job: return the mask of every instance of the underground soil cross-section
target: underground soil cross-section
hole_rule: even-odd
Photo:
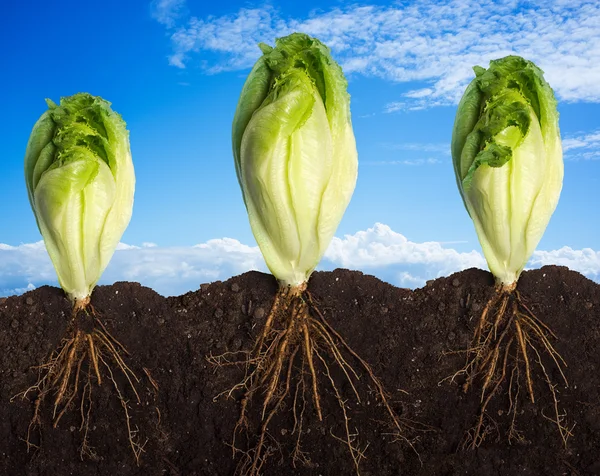
[[[128,402],[122,389],[115,378],[115,372],[121,372],[134,396],[134,402],[139,404],[141,400],[137,390],[140,380],[124,360],[128,354],[126,348],[110,333],[102,322],[102,317],[94,310],[89,298],[75,301],[66,335],[61,341],[60,345],[38,368],[39,378],[34,384],[11,399],[21,398],[25,400],[32,394],[34,399],[34,410],[25,441],[29,451],[39,449],[39,445],[35,442],[41,438],[42,426],[41,413],[47,400],[52,400],[52,427],[57,428],[63,416],[70,410],[78,409],[81,417],[79,429],[82,435],[80,450],[80,458],[98,459],[95,449],[89,445],[89,432],[94,400],[93,387],[102,385],[103,378],[111,384],[122,406],[128,434],[128,443],[138,465],[146,443],[141,441],[136,428],[132,425]],[[32,433],[39,432],[37,439]]]
[[[340,334],[329,324],[305,284],[295,287],[279,287],[268,315],[251,351],[228,352],[208,357],[209,362],[218,367],[240,365],[246,369],[242,381],[220,394],[231,397],[241,391],[240,416],[235,426],[232,444],[233,457],[240,457],[235,473],[244,476],[259,476],[271,457],[277,453],[279,445],[276,428],[269,427],[273,418],[287,406],[295,421],[290,433],[296,440],[291,456],[293,467],[313,465],[310,454],[303,449],[303,442],[308,437],[305,427],[306,411],[314,411],[319,422],[323,422],[322,399],[330,397],[323,390],[328,389],[338,403],[340,411],[338,417],[344,428],[342,435],[331,433],[332,437],[346,446],[356,474],[360,475],[360,466],[369,443],[361,441],[360,428],[352,424],[352,408],[361,404],[361,378],[370,387],[366,390],[379,400],[382,411],[380,419],[387,428],[392,439],[406,444],[417,452],[407,434],[418,429],[426,431],[427,427],[398,416],[390,403],[390,397],[368,363],[357,354]],[[249,404],[258,399],[260,403],[260,427],[255,431],[249,424]],[[256,433],[256,442],[246,449],[236,441],[241,436],[252,440],[252,433]],[[350,387],[354,403],[350,404],[348,397],[342,391],[342,386]]]
[[[396,287],[355,271],[314,272],[309,289],[326,320],[369,365],[392,397],[389,402],[398,415],[432,426],[436,431],[418,432],[414,445],[421,460],[410,447],[397,443],[381,420],[383,407],[374,393],[367,393],[360,406],[352,406],[351,429],[360,428],[359,440],[368,446],[360,466],[362,476],[516,475],[553,476],[571,475],[594,476],[600,474],[600,286],[579,274],[562,267],[552,266],[522,273],[518,287],[529,309],[560,338],[550,342],[569,365],[563,369],[569,384],[567,388],[556,369],[553,374],[560,409],[573,430],[566,449],[557,428],[542,416],[553,417],[553,401],[543,378],[531,379],[536,403],[532,403],[523,384],[519,397],[517,428],[524,438],[509,445],[507,438],[512,419],[508,394],[499,392],[486,411],[494,421],[493,430],[476,451],[459,451],[467,430],[472,427],[480,405],[480,394],[463,391],[464,378],[453,385],[441,381],[465,364],[465,355],[452,352],[469,347],[484,307],[494,293],[492,274],[475,268],[435,280],[413,291]],[[103,322],[131,354],[128,365],[140,376],[146,366],[160,389],[156,396],[149,384],[140,390],[141,405],[132,405],[132,417],[148,440],[139,468],[134,462],[122,418],[122,408],[109,385],[97,386],[89,441],[100,457],[97,461],[80,459],[79,412],[67,412],[56,429],[52,428],[49,411],[41,415],[46,429],[38,451],[28,453],[24,441],[33,411],[32,403],[9,398],[35,383],[36,373],[30,370],[60,345],[72,309],[60,289],[45,287],[0,301],[0,441],[0,474],[9,476],[75,474],[79,476],[149,476],[170,475],[233,476],[238,461],[232,457],[231,439],[239,414],[239,403],[232,399],[213,400],[217,394],[241,381],[245,369],[234,366],[216,369],[205,357],[252,348],[265,323],[278,287],[271,276],[251,271],[226,281],[203,284],[199,290],[167,299],[135,282],[96,287],[92,303],[106,318]],[[310,458],[310,463],[293,466],[289,457],[296,445],[292,411],[281,411],[272,420],[279,444],[261,471],[264,475],[337,476],[356,474],[347,446],[330,435],[344,436],[344,425],[334,391],[323,386],[320,393],[323,421],[319,421],[309,392],[302,449]],[[261,428],[260,405],[254,405],[248,413],[248,424],[255,429]],[[340,389],[349,400],[353,395],[349,384]]]
[[[542,417],[555,425],[566,449],[572,432],[567,421],[567,414],[561,410],[559,402],[559,386],[550,376],[557,372],[564,388],[568,388],[568,382],[565,375],[566,363],[553,344],[558,337],[545,323],[532,312],[515,284],[508,286],[496,286],[494,294],[484,306],[475,328],[473,340],[468,350],[466,365],[447,380],[453,381],[460,376],[466,377],[462,388],[466,392],[472,390],[479,393],[481,402],[475,425],[468,431],[461,447],[465,449],[477,449],[489,434],[494,436],[497,428],[493,417],[486,411],[495,396],[501,398],[501,389],[506,389],[509,405],[506,412],[511,418],[510,428],[506,436],[509,444],[523,442],[523,436],[518,427],[518,417],[520,413],[520,393],[525,392],[532,404],[536,403],[533,380],[538,374],[547,385],[547,392],[551,395],[553,406],[550,416],[541,411]]]

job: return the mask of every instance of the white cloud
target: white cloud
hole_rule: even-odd
[[[528,265],[535,268],[550,264],[566,266],[583,274],[589,278],[600,282],[600,251],[595,251],[589,248],[585,248],[580,250],[575,250],[566,246],[557,250],[549,251],[535,251]]]
[[[582,133],[566,138],[562,141],[563,149],[566,160],[600,160],[600,131],[596,131],[589,133]]]
[[[376,166],[397,165],[416,166],[440,164],[447,161],[447,158],[450,154],[450,148],[449,144],[441,143],[391,143],[386,142],[378,144],[379,147],[387,151],[395,151],[399,150],[403,151],[412,152],[411,158],[398,160],[361,161],[359,166]],[[417,155],[426,155],[424,158]]]
[[[173,50],[170,60],[171,65],[182,67],[200,56],[203,67],[210,73],[250,68],[260,54],[256,44],[261,41],[272,44],[274,39],[295,31],[302,31],[317,37],[329,45],[346,72],[378,77],[397,82],[421,81],[426,84],[405,93],[403,99],[387,104],[386,111],[411,110],[440,105],[456,104],[473,75],[471,67],[476,64],[487,66],[489,60],[511,54],[518,54],[534,61],[546,71],[546,77],[562,100],[600,102],[600,3],[594,0],[571,0],[567,2],[535,0],[423,0],[389,6],[346,6],[329,10],[316,10],[305,17],[291,18],[273,7],[243,8],[233,15],[194,17],[169,25]],[[217,60],[208,60],[206,53],[216,54]]]
[[[152,17],[168,28],[174,27],[176,20],[184,13],[186,0],[154,0],[151,4],[151,13]]]
[[[450,155],[450,143],[411,143],[407,142],[405,143],[382,143],[381,146],[386,149],[391,150],[402,150],[424,152],[431,152],[438,153],[442,155]]]
[[[121,242],[117,244],[116,250],[119,251],[126,250],[139,249],[140,247],[123,243],[121,243]]]
[[[189,247],[159,247],[153,243],[144,243],[142,247],[120,243],[109,265],[100,280],[100,284],[108,284],[122,280],[139,282],[155,289],[163,295],[177,295],[196,288],[203,282],[226,279],[230,277],[253,269],[267,271],[258,247],[247,246],[234,239],[225,238],[210,240],[205,243]],[[43,241],[35,243],[12,246],[0,244],[0,295],[20,294],[30,288],[46,284],[57,285],[56,274],[45,249]]]
[[[422,286],[424,283],[422,278],[416,277],[407,272],[401,272],[400,274],[399,272],[395,281],[397,286],[405,288],[416,288]]]
[[[156,290],[163,295],[178,295],[197,288],[201,283],[227,279],[232,276],[251,270],[268,272],[257,246],[250,246],[230,238],[212,239],[204,243],[187,247],[136,246],[120,244],[99,284],[108,284],[122,280],[139,282]],[[486,268],[485,260],[478,251],[460,252],[450,247],[451,243],[429,242],[414,242],[383,224],[377,223],[372,228],[349,235],[334,238],[318,269],[329,270],[340,267],[363,271],[398,286],[412,288],[424,285],[426,281],[472,267]],[[42,241],[36,243],[13,246],[0,244],[0,296],[21,293],[44,284],[57,285],[55,273]],[[600,282],[600,252],[589,249],[575,250],[567,247],[552,251],[536,251],[528,265],[532,269],[548,264],[563,265],[580,272],[592,279]]]
[[[341,267],[360,270],[377,276],[382,279],[397,285],[414,287],[424,285],[427,280],[450,274],[454,272],[473,267],[485,268],[485,261],[480,253],[473,251],[466,253],[447,248],[438,242],[427,242],[419,243],[411,241],[401,234],[393,231],[389,226],[377,222],[373,228],[358,232],[352,235],[346,235],[342,238],[334,237],[325,255],[324,265],[330,264]]]

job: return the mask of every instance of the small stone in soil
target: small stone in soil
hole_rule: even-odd
[[[254,317],[258,319],[262,319],[265,315],[265,311],[264,309],[259,307],[259,308],[256,309],[254,313]]]
[[[34,302],[32,298],[31,297],[27,297],[26,300],[26,304],[29,305],[33,305]]]
[[[240,287],[237,283],[233,283],[231,287],[232,292],[234,292],[236,293],[240,291]]]
[[[475,302],[475,303],[472,304],[471,309],[476,312],[480,310],[481,309],[481,305],[480,304]]]
[[[11,326],[14,330],[15,329],[19,326],[19,322],[15,319],[13,321],[12,319]]]
[[[456,278],[452,280],[452,286],[457,287],[460,285],[460,281]]]
[[[222,309],[218,308],[215,311],[214,315],[216,318],[220,318],[224,315],[224,311]]]
[[[588,309],[592,309],[593,305],[594,304],[590,302],[586,302],[585,304],[585,308]]]

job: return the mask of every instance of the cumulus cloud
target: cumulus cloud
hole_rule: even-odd
[[[334,237],[325,255],[323,265],[328,265],[360,270],[397,285],[408,287],[417,287],[425,284],[426,280],[446,275],[472,267],[486,268],[485,261],[480,253],[473,251],[466,253],[445,247],[440,242],[412,242],[403,235],[394,231],[387,225],[377,223],[373,227],[342,238]]]
[[[45,248],[43,241],[35,243],[12,246],[4,244],[0,244],[0,296],[16,294],[20,294],[41,284],[48,283],[56,284],[56,278],[55,273]]]
[[[425,0],[388,6],[352,5],[325,10],[317,10],[304,17],[291,17],[270,6],[259,8],[243,8],[233,14],[220,16],[188,17],[177,22],[171,14],[159,17],[168,19],[159,20],[169,28],[173,51],[169,60],[172,65],[182,68],[191,62],[198,62],[210,73],[250,68],[259,56],[258,42],[272,43],[275,38],[296,31],[302,31],[320,38],[329,45],[346,72],[382,78],[396,82],[418,81],[426,84],[409,91],[384,109],[389,112],[418,109],[434,106],[456,104],[473,75],[471,67],[477,64],[486,66],[490,60],[510,54],[518,54],[534,61],[545,70],[547,77],[561,100],[600,102],[600,3],[594,0],[571,0],[567,2],[547,2],[540,0]],[[181,4],[184,0],[160,0],[159,4]],[[180,10],[166,8],[167,12]]]
[[[154,289],[164,295],[178,295],[197,288],[201,283],[227,279],[250,270],[268,272],[258,246],[250,246],[230,238],[221,238],[188,247],[136,246],[121,244],[99,283],[108,284],[122,280],[139,282]],[[451,243],[429,242],[414,242],[383,224],[377,223],[372,228],[349,235],[334,238],[318,269],[331,270],[340,267],[359,270],[401,287],[415,288],[424,285],[426,281],[472,267],[486,268],[485,260],[478,251],[460,252],[450,247]],[[44,284],[57,285],[55,273],[42,241],[36,243],[13,246],[0,244],[0,296],[19,294]],[[536,251],[528,265],[531,269],[550,264],[563,265],[580,272],[592,279],[600,282],[600,252],[589,249],[575,250],[567,247],[552,251]]]
[[[535,268],[550,264],[566,266],[583,274],[589,278],[594,280],[600,283],[600,251],[595,251],[589,248],[585,248],[580,250],[574,250],[566,245],[558,250],[548,251],[535,251],[531,259],[528,264],[531,267]]]
[[[258,247],[247,246],[234,239],[222,238],[189,247],[159,247],[153,243],[144,243],[142,247],[120,243],[109,265],[100,280],[100,284],[110,284],[116,281],[136,281],[153,288],[164,295],[176,295],[197,288],[200,283],[226,279],[232,276],[251,270],[267,271]],[[45,249],[43,241],[35,243],[16,246],[0,245],[0,296],[18,294],[43,284],[58,285],[54,269]]]

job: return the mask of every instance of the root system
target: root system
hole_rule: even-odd
[[[467,434],[462,448],[474,449],[480,446],[485,439],[497,426],[488,414],[488,408],[490,403],[503,387],[507,388],[509,404],[508,414],[510,418],[508,437],[509,443],[523,441],[523,436],[516,426],[519,410],[520,394],[524,385],[530,402],[535,403],[533,379],[536,372],[546,382],[553,404],[553,417],[543,416],[554,423],[558,429],[565,448],[572,433],[565,420],[565,414],[560,411],[558,386],[552,379],[547,365],[552,364],[557,370],[564,385],[569,386],[564,371],[566,363],[552,343],[558,336],[533,313],[513,284],[509,287],[498,286],[494,295],[485,305],[474,333],[473,341],[471,347],[467,352],[467,361],[465,367],[452,376],[451,381],[460,375],[467,377],[462,387],[465,392],[477,389],[480,393],[480,406],[476,424]]]
[[[358,429],[352,427],[349,414],[350,410],[341,390],[342,383],[347,383],[358,403],[362,402],[358,384],[362,373],[366,374],[390,421],[395,439],[404,441],[413,447],[406,435],[407,430],[416,428],[408,421],[400,418],[393,409],[386,391],[368,363],[356,354],[340,334],[333,329],[320,311],[311,295],[303,287],[283,288],[277,294],[264,326],[251,351],[241,353],[227,353],[217,356],[210,356],[208,360],[216,366],[243,365],[246,370],[243,381],[217,396],[234,397],[241,392],[240,415],[235,426],[232,445],[234,457],[241,454],[236,474],[247,476],[257,476],[278,444],[269,431],[269,426],[273,418],[283,407],[286,400],[290,399],[294,423],[292,433],[295,437],[295,446],[292,454],[293,464],[309,464],[309,457],[302,449],[302,439],[305,434],[305,418],[308,401],[312,401],[312,405],[319,420],[323,421],[322,402],[324,381],[337,400],[344,429],[344,436],[331,435],[344,443],[348,450],[357,474],[367,445],[361,446],[358,437]],[[260,405],[261,421],[256,441],[249,449],[240,448],[237,439],[242,434],[249,436],[249,406],[257,398],[261,398]]]
[[[28,428],[26,441],[28,449],[39,447],[33,441],[36,429],[40,439],[42,434],[42,413],[44,404],[48,399],[52,400],[52,424],[55,429],[68,411],[79,411],[81,418],[79,431],[83,434],[80,449],[81,460],[85,458],[98,459],[95,450],[89,443],[89,434],[93,403],[93,387],[107,381],[113,388],[122,406],[127,427],[128,441],[136,461],[138,465],[146,443],[141,443],[137,429],[131,424],[130,406],[123,390],[115,377],[113,369],[118,369],[123,376],[136,401],[140,404],[140,397],[136,388],[140,381],[124,359],[129,354],[122,344],[111,335],[92,306],[89,298],[76,301],[73,308],[71,323],[66,336],[55,351],[38,367],[39,377],[36,383],[15,397],[27,398],[31,394],[35,395],[34,412]]]

